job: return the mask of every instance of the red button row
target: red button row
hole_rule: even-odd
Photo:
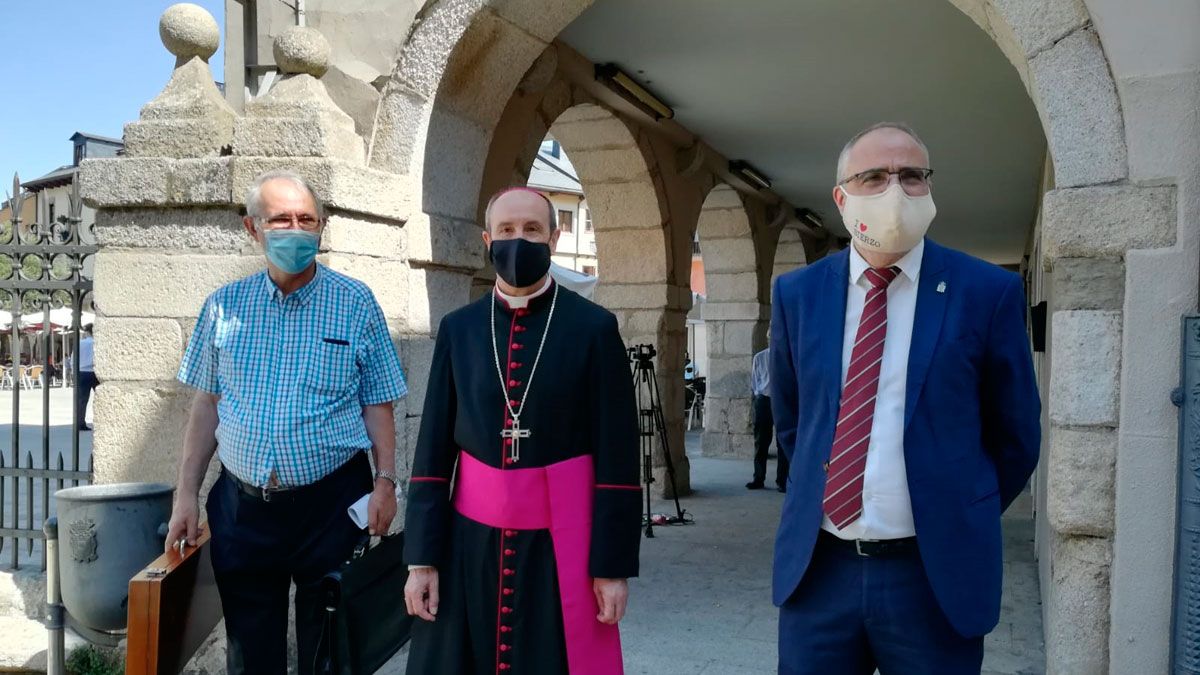
[[[504,588],[504,577],[510,577],[515,576],[515,569],[507,567],[502,569],[501,589],[503,597],[510,598],[515,594],[515,588]],[[514,629],[510,626],[502,624],[499,628],[501,635],[507,637]],[[516,537],[517,530],[503,530],[504,539]],[[504,556],[508,557],[515,556],[516,550],[506,546],[503,550]],[[501,653],[508,653],[512,648],[509,644],[501,643],[499,649]],[[514,610],[507,606],[502,606],[500,610],[502,615],[511,615]],[[499,663],[499,670],[506,671],[511,670],[511,665],[507,663]],[[511,457],[505,460],[511,464]]]

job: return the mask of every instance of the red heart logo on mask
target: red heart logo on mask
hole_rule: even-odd
[[[859,224],[859,228],[860,232],[866,232],[868,228],[866,224],[861,222]]]

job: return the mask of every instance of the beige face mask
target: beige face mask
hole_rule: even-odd
[[[871,251],[891,254],[906,253],[917,245],[925,235],[937,212],[931,194],[914,197],[908,195],[899,184],[892,184],[886,191],[875,195],[865,196],[850,195],[845,189],[841,188],[846,200],[842,210],[843,222],[852,239],[861,247]]]

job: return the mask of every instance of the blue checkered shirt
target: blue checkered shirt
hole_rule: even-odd
[[[178,374],[180,382],[219,396],[217,438],[219,459],[226,468],[243,481],[265,487],[274,471],[283,486],[298,486],[315,482],[371,446],[363,418],[363,406],[395,401],[407,392],[403,374],[380,307],[367,285],[318,264],[315,279],[285,297],[264,271],[219,288],[204,304]]]

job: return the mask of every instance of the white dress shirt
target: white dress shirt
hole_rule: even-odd
[[[878,390],[867,453],[863,489],[863,514],[841,531],[835,527],[827,515],[823,519],[822,528],[844,539],[892,539],[915,536],[915,530],[908,488],[903,444],[907,371],[916,307],[918,282],[924,247],[923,240],[894,265],[901,270],[887,290],[887,324]],[[844,385],[870,282],[865,276],[868,264],[855,248],[850,246],[849,277],[843,344],[841,378]]]
[[[79,349],[79,368],[81,372],[94,372],[94,338],[90,336],[85,336],[80,340]]]
[[[752,361],[752,371],[751,375],[752,391],[753,395],[758,396],[770,396],[769,385],[769,349],[764,349],[753,356]]]

